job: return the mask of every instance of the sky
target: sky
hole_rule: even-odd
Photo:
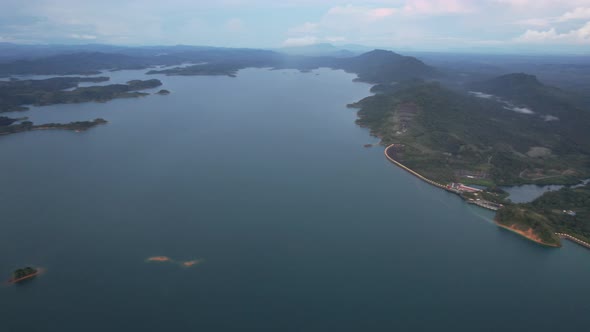
[[[339,45],[356,44],[389,48],[432,51],[443,50],[479,50],[590,53],[590,0],[374,0],[370,1],[312,0],[218,0],[214,1],[190,0],[2,0],[0,15],[0,42],[56,44],[83,44],[94,43],[124,45],[202,45],[232,47],[274,48],[322,43],[331,43]]]

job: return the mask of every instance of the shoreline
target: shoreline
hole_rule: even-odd
[[[510,226],[503,225],[499,223],[495,220],[494,222],[497,226],[501,228],[509,231],[527,239],[538,244],[546,247],[555,248],[560,248],[561,244],[556,245],[547,243],[532,236],[528,234],[525,231],[519,230]]]
[[[389,149],[396,146],[396,144],[390,144],[385,148],[384,153],[387,159],[394,164],[423,181],[445,191],[457,194],[468,204],[474,204],[482,208],[494,211],[498,210],[484,205],[469,201],[464,198],[457,192],[451,190],[445,186],[425,177],[394,159],[388,153]],[[514,233],[543,246],[554,248],[560,248],[561,244],[557,245],[546,243],[530,235],[523,231],[513,228],[510,226],[503,225],[494,220],[494,223],[499,227]],[[590,243],[586,242],[568,234],[555,232],[556,235],[561,239],[567,239],[588,249],[590,249]]]
[[[464,197],[461,192],[457,190],[444,185],[427,178],[423,176],[417,172],[404,165],[393,158],[388,154],[389,148],[394,148],[397,144],[391,144],[385,148],[384,153],[386,157],[389,161],[423,181],[438,188],[457,195],[464,201],[469,204],[475,205],[487,210],[496,211],[498,210],[498,208],[484,202],[477,201],[470,199]]]
[[[562,239],[566,239],[577,244],[589,249],[590,249],[590,243],[586,242],[568,234],[562,233],[554,233]]]

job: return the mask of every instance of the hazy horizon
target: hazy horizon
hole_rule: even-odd
[[[23,44],[60,44],[64,45],[103,44],[124,46],[177,45],[193,45],[221,47],[243,47],[269,49],[327,43],[338,45],[356,44],[374,48],[421,51],[513,53],[560,53],[583,54],[590,52],[590,0],[551,1],[547,0],[388,0],[354,1],[330,0],[319,3],[308,0],[291,0],[278,3],[267,0],[222,0],[213,2],[174,0],[162,3],[158,1],[116,1],[111,0],[84,2],[69,0],[36,0],[25,2],[9,0],[3,4],[4,9],[0,15],[0,42]]]

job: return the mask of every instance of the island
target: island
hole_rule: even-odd
[[[27,121],[23,121],[17,124],[9,125],[0,125],[0,135],[6,135],[29,131],[40,130],[69,130],[78,132],[82,132],[87,130],[98,125],[105,124],[108,122],[102,118],[98,118],[91,121],[79,121],[67,123],[49,123],[38,125],[34,125],[33,122]]]
[[[129,98],[146,96],[150,93],[138,92],[141,90],[155,88],[162,85],[161,81],[156,79],[144,80],[133,80],[126,83],[128,84],[115,84],[84,87],[78,87],[78,83],[83,82],[98,82],[107,81],[109,77],[82,78],[80,77],[61,77],[41,80],[24,80],[0,81],[0,112],[7,112],[28,110],[25,105],[33,105],[40,106],[57,104],[78,103],[94,101],[97,102],[105,102],[117,98]]]
[[[212,63],[210,64],[201,64],[189,66],[158,70],[151,70],[147,72],[148,75],[159,74],[164,74],[170,76],[176,75],[177,76],[196,76],[200,75],[207,76],[221,76],[236,77],[238,70],[244,68],[248,67],[248,65],[243,65],[236,63]]]
[[[162,89],[157,92],[156,93],[156,94],[161,95],[166,95],[170,94],[170,91],[165,89]]]
[[[14,271],[12,278],[8,281],[11,283],[18,283],[32,278],[38,275],[39,273],[38,269],[31,267],[27,267],[23,268],[20,268]]]

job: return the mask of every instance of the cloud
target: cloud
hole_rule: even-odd
[[[557,19],[558,22],[563,22],[572,20],[589,19],[590,19],[590,8],[577,7],[575,10],[566,12],[566,13],[559,17]]]
[[[74,39],[89,40],[93,40],[97,39],[97,36],[93,35],[85,34],[70,34],[69,37]]]
[[[587,5],[589,0],[564,0],[560,1],[556,0],[494,0],[494,2],[510,7],[521,9],[526,8],[530,10],[537,9],[553,10],[565,7],[573,7]]]
[[[226,29],[232,32],[239,32],[244,30],[244,26],[242,21],[240,19],[235,18],[231,19],[226,22]]]
[[[306,34],[313,33],[317,31],[319,25],[317,23],[305,22],[304,24],[297,26],[293,27],[288,30],[289,34]]]
[[[534,30],[530,29],[520,36],[516,38],[516,42],[529,43],[545,43],[549,42],[577,44],[590,44],[590,21],[578,29],[571,30],[567,32],[559,33],[554,27],[547,30]]]
[[[320,42],[320,39],[314,36],[303,36],[305,37],[301,37],[289,38],[284,41],[283,44],[284,47],[291,47],[306,46],[316,44]]]
[[[435,15],[456,14],[460,14],[472,12],[474,8],[473,2],[471,2],[460,0],[411,0],[406,2],[406,4],[403,8],[402,12],[406,15]]]
[[[528,19],[520,20],[514,23],[518,24],[516,25],[534,26],[541,27],[545,27],[551,24],[552,20],[553,19],[547,18],[532,18]]]
[[[349,5],[343,6],[338,6],[330,8],[325,16],[324,15],[323,21],[332,20],[348,20],[349,24],[354,22],[359,23],[368,23],[384,19],[395,14],[397,10],[394,8],[373,8],[361,6]]]
[[[548,26],[557,23],[561,23],[578,20],[583,20],[590,19],[590,8],[578,7],[573,10],[565,12],[565,13],[559,16],[546,17],[542,18],[530,18],[522,20],[516,21],[517,24],[533,26]]]
[[[90,1],[68,0],[3,0],[0,15],[0,35],[3,41],[38,43],[78,43],[89,42],[123,44],[179,44],[249,47],[276,47],[282,44],[308,44],[312,42],[347,42],[383,47],[431,50],[478,47],[512,50],[515,44],[539,44],[533,48],[551,50],[555,43],[570,45],[569,51],[590,52],[584,22],[590,21],[590,0],[321,0],[219,0],[215,1],[171,0],[165,2],[154,0],[130,1],[112,0]]]

